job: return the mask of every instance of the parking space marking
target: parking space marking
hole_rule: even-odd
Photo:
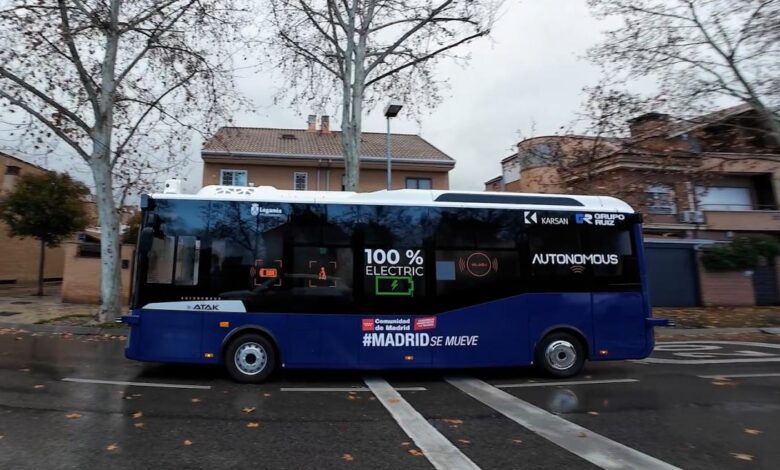
[[[464,454],[451,442],[440,433],[416,410],[384,379],[376,377],[366,377],[364,380],[366,384],[403,430],[415,443],[434,467],[443,470],[479,469],[479,467]]]
[[[279,389],[282,392],[369,392],[372,390],[367,387],[283,387]],[[396,387],[395,391],[427,391],[426,387]]]
[[[493,386],[500,389],[511,388],[541,387],[552,386],[564,386],[562,385],[571,386],[581,385],[602,384],[607,384],[630,383],[639,382],[639,379],[611,379],[609,380],[594,380],[572,381],[542,382],[529,382],[517,384],[498,384]]]
[[[170,388],[185,389],[195,389],[208,390],[212,388],[210,386],[183,384],[154,383],[144,382],[115,381],[94,379],[74,378],[68,377],[61,380],[65,382],[84,383],[114,385],[134,386],[145,387]]]
[[[753,374],[731,374],[705,375],[701,375],[697,377],[708,379],[729,378],[750,378],[773,377],[780,377],[780,373],[757,373]]]
[[[574,454],[604,469],[677,469],[672,465],[607,438],[546,411],[482,381],[477,379],[461,377],[453,377],[445,379],[451,384],[465,393],[526,428]]]

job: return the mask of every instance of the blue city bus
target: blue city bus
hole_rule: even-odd
[[[641,216],[627,204],[612,197],[414,190],[380,191],[371,193],[282,191],[271,188],[208,186],[195,195],[163,194],[142,197],[142,225],[138,240],[131,312],[121,319],[131,327],[125,356],[132,360],[173,363],[223,364],[237,382],[260,383],[280,368],[386,369],[504,367],[535,365],[551,377],[569,377],[580,372],[585,361],[647,358],[654,346],[653,328],[665,321],[651,318],[642,247]]]

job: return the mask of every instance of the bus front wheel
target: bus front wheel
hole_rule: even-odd
[[[555,332],[544,337],[537,347],[536,354],[536,365],[547,375],[558,378],[565,378],[573,376],[579,373],[584,366],[585,358],[585,352],[584,347],[579,339],[569,333],[563,332]]]
[[[274,371],[276,364],[276,354],[272,343],[264,336],[254,333],[248,333],[240,336],[232,341],[226,351],[224,357],[225,366],[233,379],[242,383],[260,383],[266,380]]]

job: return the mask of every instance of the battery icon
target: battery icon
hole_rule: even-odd
[[[408,296],[410,297],[414,295],[414,278],[407,276],[377,276],[375,279],[375,295],[380,296]]]

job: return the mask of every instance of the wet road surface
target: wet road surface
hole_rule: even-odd
[[[581,376],[560,383],[537,377],[532,370],[442,371],[374,373],[344,372],[285,372],[270,383],[257,386],[235,384],[218,368],[142,364],[124,360],[122,339],[7,332],[0,335],[0,468],[207,468],[255,467],[289,469],[314,468],[471,468],[496,469],[563,468],[778,468],[780,449],[780,344],[747,341],[663,343],[647,361],[589,364]]]

